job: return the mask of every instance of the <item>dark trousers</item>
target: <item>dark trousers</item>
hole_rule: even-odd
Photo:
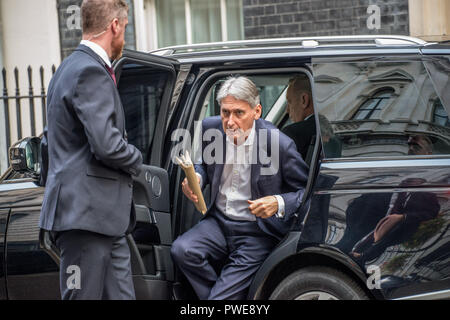
[[[72,230],[68,231],[60,232],[55,233],[56,245],[59,250],[61,255],[60,272],[60,283],[61,295],[63,300],[98,300],[102,299],[121,300],[135,299],[135,295],[131,269],[129,248],[125,236],[117,237],[111,237],[91,232],[78,230]]]
[[[260,266],[278,241],[261,231],[256,222],[230,220],[217,211],[211,213],[191,229],[176,239],[171,248],[172,257],[178,266],[190,282],[200,300],[242,300],[247,298],[248,290],[255,275]]]

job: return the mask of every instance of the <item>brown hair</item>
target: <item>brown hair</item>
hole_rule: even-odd
[[[83,34],[89,34],[101,32],[107,28],[109,23],[115,18],[118,18],[120,22],[127,17],[128,13],[128,6],[125,0],[83,0],[81,8]]]

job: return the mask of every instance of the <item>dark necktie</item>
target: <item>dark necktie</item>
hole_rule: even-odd
[[[105,65],[111,76],[115,84],[117,85],[116,83],[116,79],[115,74],[113,68],[108,66],[108,65],[105,64]]]

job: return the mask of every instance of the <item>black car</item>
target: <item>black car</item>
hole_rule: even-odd
[[[418,39],[396,36],[351,36],[243,41],[171,47],[148,53],[128,51],[114,65],[126,118],[127,139],[142,151],[146,170],[135,180],[134,195],[138,222],[135,230],[128,236],[137,299],[196,299],[193,290],[171,260],[170,250],[173,240],[194,225],[202,216],[180,190],[184,172],[171,160],[181,148],[198,148],[200,121],[206,117],[219,114],[219,106],[215,100],[216,91],[220,83],[230,75],[246,75],[258,85],[265,119],[282,128],[290,123],[286,111],[286,90],[290,79],[300,74],[306,75],[311,81],[315,111],[316,134],[311,140],[306,160],[310,167],[307,189],[292,229],[267,258],[256,275],[249,291],[248,299],[440,299],[450,297],[450,49],[447,43],[427,43]],[[11,166],[0,180],[0,299],[56,299],[60,298],[58,254],[48,234],[39,230],[38,223],[44,188],[39,185],[39,138],[31,137],[18,142],[10,150]],[[210,185],[205,187],[204,194],[208,202]]]

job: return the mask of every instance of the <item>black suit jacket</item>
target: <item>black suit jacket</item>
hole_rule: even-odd
[[[48,91],[47,110],[48,127],[44,130],[43,146],[42,151],[48,149],[48,168],[46,186],[40,219],[40,227],[47,230],[60,231],[79,229],[111,236],[121,236],[130,228],[130,218],[134,217],[132,209],[132,174],[138,174],[143,159],[140,151],[124,139],[125,127],[125,116],[117,88],[102,59],[86,46],[80,45],[60,66],[51,80]]]
[[[303,159],[306,160],[308,149],[311,143],[311,140],[316,133],[315,116],[311,116],[309,119],[291,124],[280,130],[294,141],[297,147],[298,152],[301,154]]]

